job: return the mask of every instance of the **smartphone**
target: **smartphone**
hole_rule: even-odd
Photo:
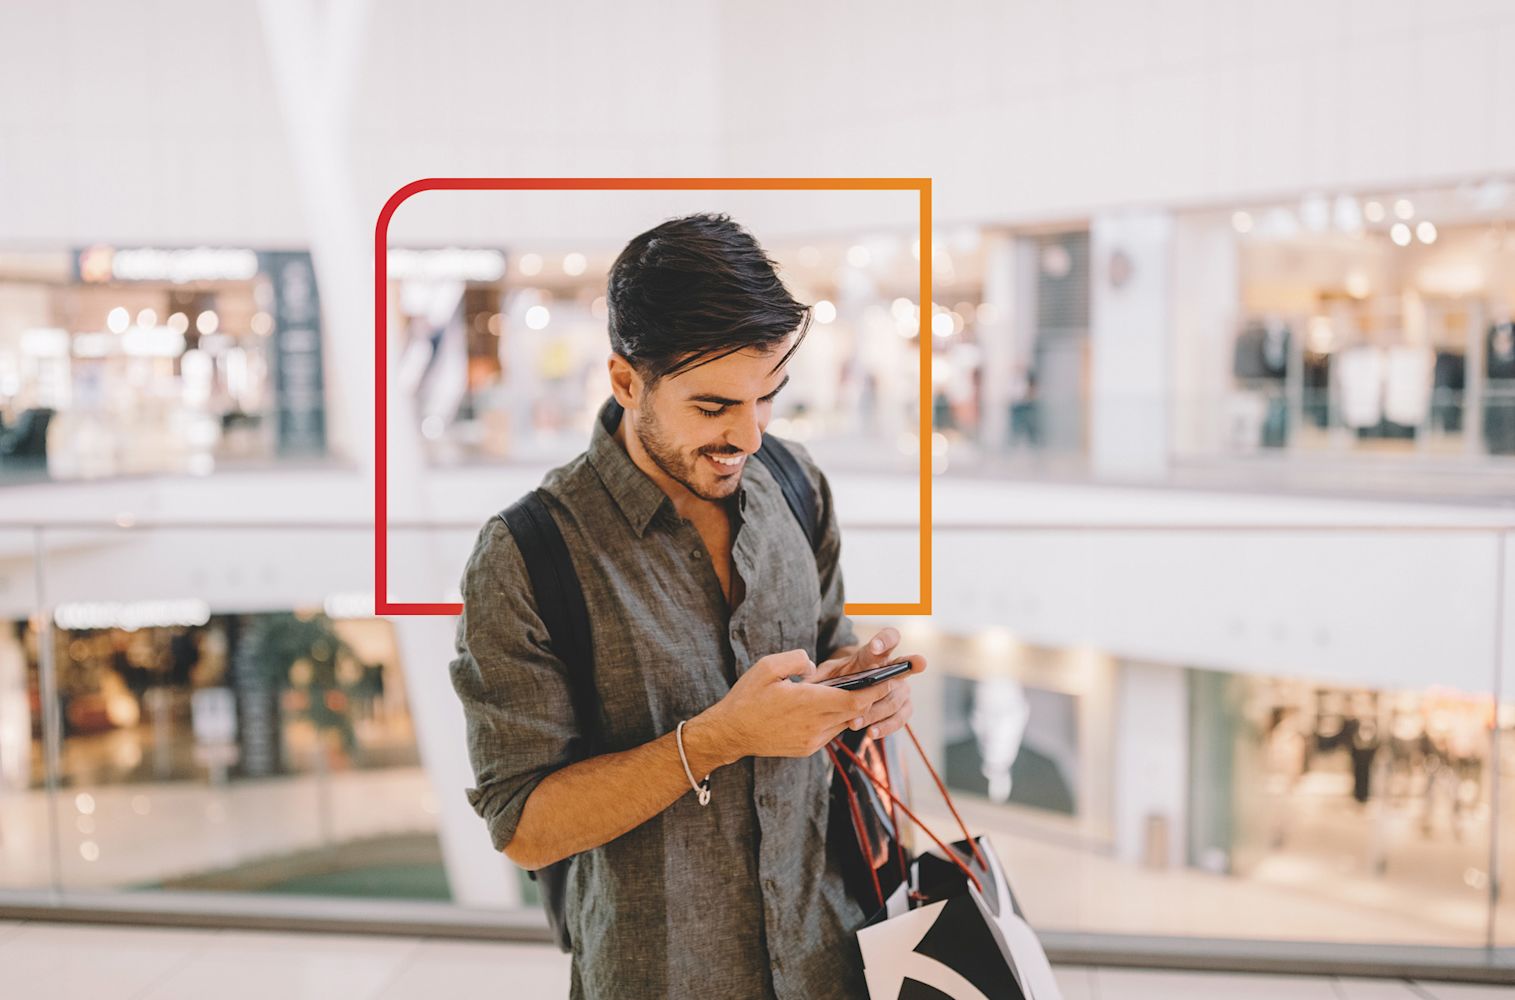
[[[847,675],[825,679],[816,683],[848,690],[855,690],[872,686],[883,681],[911,671],[911,661],[903,660]]]

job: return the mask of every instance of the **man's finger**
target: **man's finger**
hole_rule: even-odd
[[[871,726],[869,730],[869,736],[874,739],[880,739],[903,729],[913,715],[913,702],[906,702],[899,712]]]
[[[901,678],[894,678],[849,693],[852,703],[852,715],[854,719],[863,718],[865,722],[853,727],[860,730],[866,724],[866,719],[878,704],[886,702],[904,682]]]
[[[891,702],[887,711],[881,714],[881,718],[867,721],[868,735],[875,739],[887,735],[903,727],[913,713],[913,703],[909,697],[908,692],[904,692],[897,703]]]
[[[890,627],[885,627],[876,634],[864,649],[870,657],[880,657],[892,650],[900,642],[900,635],[897,629]]]
[[[892,693],[897,680],[891,679],[849,692],[854,708],[854,714],[864,714],[878,701]]]
[[[817,671],[817,667],[804,650],[793,650],[774,655],[766,659],[766,664],[775,680],[783,678],[796,681],[810,680]]]
[[[853,728],[861,729],[865,725],[872,725],[887,719],[898,713],[904,706],[909,704],[909,693],[907,689],[901,688],[891,692],[889,696],[874,703],[863,716],[863,723]]]

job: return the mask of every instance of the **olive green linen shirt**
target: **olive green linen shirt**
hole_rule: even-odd
[[[645,999],[818,1000],[867,997],[855,935],[865,916],[845,891],[834,852],[826,844],[831,761],[824,751],[806,758],[751,757],[713,772],[710,804],[702,808],[693,793],[608,844],[575,856],[568,876],[567,921],[574,940],[571,1000]],[[749,458],[734,503],[733,569],[746,584],[741,604],[730,610],[700,533],[612,436],[624,410],[611,396],[600,409],[587,451],[545,475],[542,484],[584,590],[591,620],[599,735],[605,753],[630,749],[660,737],[722,699],[739,675],[764,655],[803,647],[818,664],[839,647],[858,642],[844,607],[839,531],[828,482],[804,447],[787,440],[815,492],[823,529],[815,554],[766,465]],[[465,709],[468,744],[476,785],[465,792],[499,851],[510,842],[530,793],[546,775],[572,762],[581,735],[562,661],[554,655],[518,547],[505,523],[494,517],[481,529],[461,580],[464,604],[450,676]]]

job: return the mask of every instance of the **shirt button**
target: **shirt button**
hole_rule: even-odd
[[[690,552],[691,559],[698,560],[700,557],[700,551],[697,549],[692,549]]]

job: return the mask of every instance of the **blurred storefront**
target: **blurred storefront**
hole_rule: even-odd
[[[0,747],[6,764],[0,777],[0,836],[7,844],[0,885],[23,889],[58,877],[66,889],[185,889],[450,899],[436,832],[436,801],[424,778],[392,623],[361,612],[363,596],[334,595],[326,607],[248,614],[212,613],[202,601],[62,604],[55,609],[53,659],[60,729],[54,773],[42,722],[43,677],[37,633],[30,621],[9,623],[0,644],[7,682],[0,694]],[[44,838],[48,799],[55,796],[55,832]],[[48,839],[56,837],[58,856],[49,859]]]
[[[386,620],[370,618],[333,618],[316,611],[250,614],[212,614],[196,601],[64,605],[56,610],[55,648],[64,752],[59,778],[64,787],[95,782],[257,778],[315,769],[319,752],[326,765],[360,768],[417,763],[392,628]],[[27,655],[28,698],[33,708],[29,787],[40,788],[45,780],[36,635],[29,622],[20,622],[11,631]]]
[[[479,461],[564,461],[583,448],[594,412],[602,401],[607,357],[605,279],[618,247],[512,253],[483,249],[391,249],[389,261],[391,322],[405,332],[394,381],[412,402],[415,421],[433,462],[443,465]],[[770,431],[810,443],[849,466],[913,468],[919,446],[919,241],[905,235],[872,234],[853,239],[774,244],[768,248],[795,297],[814,306],[813,324],[789,386],[776,403]],[[986,413],[982,330],[993,309],[984,300],[985,240],[979,229],[943,234],[934,252],[935,296],[927,326],[932,348],[932,414],[939,437],[937,465],[945,469],[948,447],[967,457],[978,452]],[[1016,398],[998,401],[991,416],[1009,429]],[[1035,438],[1035,418],[1015,416],[1022,441]]]
[[[1295,456],[1361,454],[1426,461],[1461,460],[1468,462],[1515,454],[1515,235],[1496,219],[1512,195],[1508,182],[1490,181],[1451,188],[1303,199],[1236,210],[1228,219],[1237,241],[1239,301],[1225,388],[1211,414],[1225,427],[1226,446],[1233,454],[1288,453]]]
[[[94,246],[63,254],[0,254],[0,476],[68,479],[167,473],[202,475],[221,468],[276,460],[322,458],[326,453],[320,305],[309,254],[220,247],[176,248]]]
[[[954,636],[899,623],[907,638],[944,676],[921,700],[916,725],[970,824],[989,830],[1019,876],[1017,891],[1046,927],[1104,933],[1151,933],[1471,945],[1483,938],[1490,918],[1494,811],[1515,822],[1508,786],[1501,807],[1495,779],[1511,786],[1509,761],[1501,772],[1491,758],[1494,713],[1490,696],[1439,688],[1418,691],[1358,689],[1282,676],[1251,675],[1133,661],[1086,647],[1048,648],[1016,641],[1000,630]],[[1498,729],[1502,754],[1515,759],[1515,710],[1507,709]],[[919,778],[917,796],[947,830],[953,826]],[[1154,894],[1168,901],[1159,912],[1148,907]]]

